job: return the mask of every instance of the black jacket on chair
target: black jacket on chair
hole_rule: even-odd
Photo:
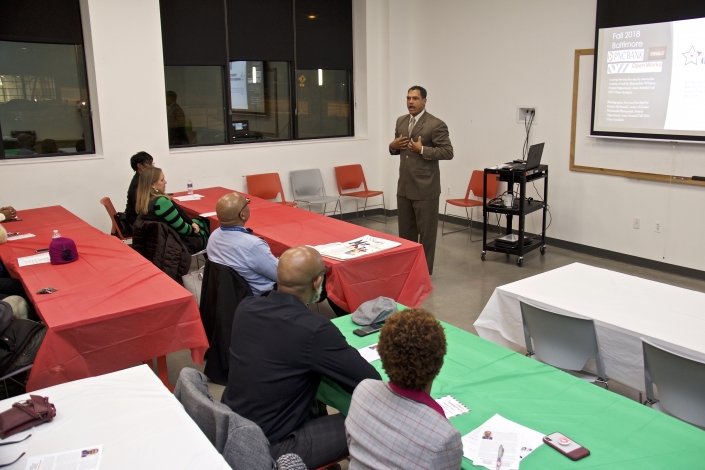
[[[191,265],[191,255],[188,249],[183,243],[176,231],[162,221],[152,220],[148,217],[138,216],[133,228],[133,237],[132,248],[134,249],[177,282],[182,283],[182,276],[188,273]]]
[[[200,309],[201,317],[210,346],[205,356],[206,362],[204,373],[212,382],[222,385],[227,385],[229,365],[229,351],[233,321],[236,308],[245,297],[253,295],[247,281],[243,278],[232,268],[207,260],[204,271]]]

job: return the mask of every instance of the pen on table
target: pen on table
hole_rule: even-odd
[[[496,468],[498,470],[500,469],[501,465],[502,458],[504,451],[503,445],[500,445],[498,451],[497,461]]]

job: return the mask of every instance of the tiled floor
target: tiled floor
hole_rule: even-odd
[[[475,334],[473,324],[496,287],[575,262],[579,262],[705,293],[705,281],[675,275],[548,246],[545,257],[536,250],[525,256],[522,268],[517,267],[515,257],[507,258],[504,254],[488,253],[485,262],[481,261],[481,242],[470,243],[468,231],[441,236],[439,229],[433,278],[434,291],[423,305],[440,319]],[[175,384],[179,371],[186,366],[199,368],[191,362],[189,351],[183,351],[168,356],[170,381]],[[385,224],[364,220],[363,224],[375,230],[397,235],[397,219],[393,217]],[[619,384],[610,383],[610,389],[633,399],[638,399],[638,393]],[[222,393],[222,387],[212,384],[211,392],[218,399]],[[320,306],[320,313],[332,317],[332,312],[326,304]],[[477,230],[473,236],[478,237]]]

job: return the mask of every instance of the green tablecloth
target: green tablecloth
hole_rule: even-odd
[[[431,395],[435,398],[451,395],[470,408],[471,412],[452,418],[451,423],[464,435],[476,428],[496,413],[542,433],[561,432],[590,450],[590,456],[575,463],[544,444],[521,462],[521,469],[582,469],[589,468],[612,469],[686,469],[705,468],[705,432],[699,429],[626,398],[454,327],[443,322],[449,348],[442,369],[434,383]],[[351,396],[327,379],[320,387],[318,398],[347,415]],[[333,320],[353,347],[358,349],[378,342],[379,332],[362,338],[351,333],[357,327],[348,316]],[[372,362],[386,381],[380,360]],[[463,459],[463,469],[475,468],[468,459]]]

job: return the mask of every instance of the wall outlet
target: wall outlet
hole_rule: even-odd
[[[635,217],[633,220],[633,228],[636,229],[640,229],[640,218]]]
[[[451,194],[451,186],[447,186],[447,195],[450,196]]]
[[[661,233],[662,229],[662,222],[658,221],[656,221],[655,226],[655,232],[660,233]]]
[[[536,112],[536,108],[534,107],[521,106],[517,106],[517,123],[521,123],[523,124],[531,119],[531,115],[533,112],[533,119],[532,124],[537,124]]]

